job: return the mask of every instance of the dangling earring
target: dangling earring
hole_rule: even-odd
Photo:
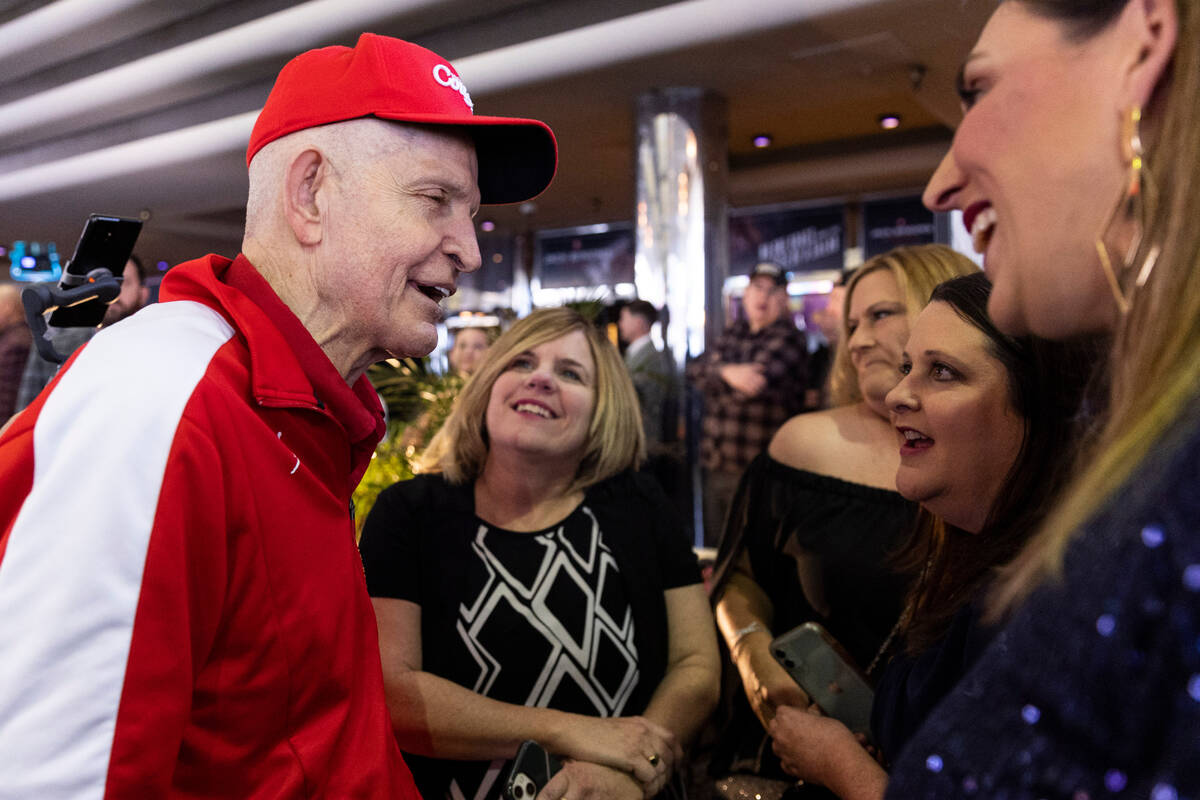
[[[1128,313],[1133,292],[1146,283],[1160,253],[1157,244],[1147,254],[1132,287],[1126,293],[1112,262],[1106,242],[1120,240],[1118,235],[1133,225],[1133,235],[1121,255],[1121,275],[1127,273],[1140,249],[1145,229],[1146,192],[1153,190],[1151,177],[1144,161],[1144,152],[1140,134],[1141,109],[1133,106],[1125,117],[1121,142],[1123,158],[1128,162],[1128,177],[1125,190],[1110,214],[1095,244],[1102,268],[1120,312]]]

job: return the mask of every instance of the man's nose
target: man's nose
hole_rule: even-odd
[[[456,270],[468,273],[478,270],[482,265],[482,258],[472,218],[465,214],[455,220],[452,228],[447,234],[445,245],[445,250],[455,261]]]

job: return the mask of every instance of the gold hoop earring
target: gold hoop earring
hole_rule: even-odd
[[[1146,194],[1154,189],[1150,173],[1144,161],[1144,151],[1140,133],[1141,109],[1135,106],[1125,116],[1121,140],[1122,154],[1128,165],[1128,177],[1123,193],[1109,215],[1095,244],[1102,268],[1119,310],[1123,314],[1128,313],[1133,293],[1146,282],[1158,258],[1159,246],[1153,246],[1146,255],[1132,287],[1126,292],[1112,262],[1106,241],[1117,242],[1132,227],[1132,234],[1127,245],[1113,248],[1121,253],[1121,277],[1128,273],[1141,247],[1145,229]]]

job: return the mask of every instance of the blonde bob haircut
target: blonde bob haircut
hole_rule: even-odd
[[[937,285],[953,278],[979,271],[979,267],[967,257],[944,245],[930,244],[899,247],[874,257],[862,264],[847,281],[842,314],[841,333],[830,377],[831,403],[836,406],[853,404],[862,401],[857,373],[851,361],[848,345],[849,333],[847,324],[850,302],[858,282],[868,274],[885,269],[892,273],[904,299],[905,311],[910,324],[928,303],[933,290]]]
[[[615,348],[591,322],[574,310],[566,307],[537,310],[516,323],[497,339],[474,374],[466,382],[443,426],[433,438],[417,464],[418,472],[439,472],[451,483],[460,484],[474,481],[480,476],[487,458],[489,444],[485,421],[487,408],[494,383],[518,355],[576,331],[583,333],[595,364],[594,386],[595,400],[584,451],[569,492],[581,490],[640,464],[644,456],[645,442],[637,396],[623,361]]]

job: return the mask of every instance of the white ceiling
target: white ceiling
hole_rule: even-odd
[[[68,252],[88,212],[149,217],[137,250],[148,258],[173,263],[211,251],[233,254],[239,244],[246,184],[244,150],[249,130],[279,68],[292,54],[311,47],[352,43],[363,29],[408,38],[455,60],[480,113],[539,117],[550,123],[560,140],[561,164],[555,183],[525,216],[509,206],[484,211],[502,233],[630,219],[633,205],[632,133],[634,98],[655,87],[687,85],[714,89],[729,99],[730,202],[737,207],[824,197],[855,197],[920,187],[945,149],[958,115],[952,78],[990,6],[979,0],[688,0],[313,0],[302,4],[277,0],[0,0],[0,244],[19,239],[56,242]],[[882,133],[875,122],[882,112],[899,112],[905,122],[898,131]],[[749,140],[762,131],[774,136],[773,147],[755,151]]]

